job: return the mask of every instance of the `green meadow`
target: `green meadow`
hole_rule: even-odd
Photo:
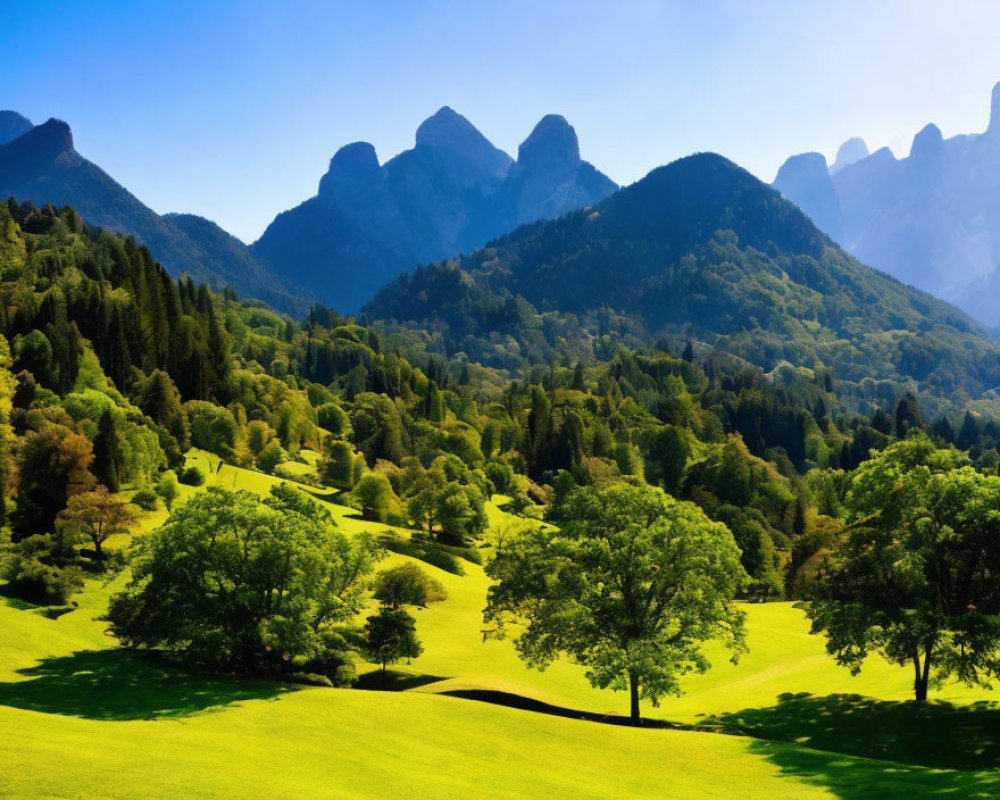
[[[811,636],[803,612],[790,603],[747,604],[750,653],[734,666],[720,652],[708,674],[688,676],[685,695],[643,710],[650,723],[642,730],[616,724],[627,711],[626,696],[590,688],[581,668],[560,661],[542,673],[525,668],[509,642],[483,642],[481,615],[488,583],[480,566],[464,561],[462,577],[422,563],[447,589],[448,599],[414,612],[425,653],[393,670],[384,684],[373,665],[358,664],[363,686],[387,691],[311,688],[184,673],[116,646],[99,619],[115,585],[91,580],[72,611],[59,615],[10,600],[0,606],[0,764],[0,797],[7,798],[487,797],[552,797],[769,798],[994,797],[1000,795],[1000,716],[986,692],[943,686],[922,709],[912,702],[908,671],[873,661],[855,678],[824,653],[823,638]],[[220,464],[215,456],[196,454],[191,458],[219,486],[263,492],[279,479]],[[342,530],[405,537],[409,533],[355,519],[349,508],[328,504]],[[493,525],[525,524],[490,505]],[[166,518],[163,510],[146,515],[142,525],[148,530]],[[392,553],[381,566],[408,558]]]

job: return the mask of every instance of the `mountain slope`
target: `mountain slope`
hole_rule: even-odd
[[[837,378],[854,382],[892,380],[940,394],[959,389],[979,394],[1000,384],[1000,359],[984,328],[953,307],[860,264],[833,243],[799,209],[743,169],[715,154],[697,154],[657,170],[593,208],[522,228],[476,252],[447,263],[421,268],[382,289],[364,311],[373,318],[396,319],[444,330],[456,350],[467,336],[488,338],[497,333],[515,335],[534,310],[576,314],[593,336],[601,336],[609,311],[642,321],[649,337],[661,331],[705,342],[770,369],[785,361],[801,366],[832,368]]]
[[[234,285],[243,294],[267,301],[286,311],[301,312],[307,303],[294,295],[254,260],[246,246],[208,221],[195,225],[188,216],[160,217],[96,165],[84,158],[75,150],[70,126],[59,120],[51,119],[45,123],[31,128],[0,147],[0,197],[14,196],[20,201],[29,200],[39,205],[73,206],[89,224],[115,232],[130,235],[149,247],[168,270],[176,276],[187,271],[195,279],[215,286]]]
[[[862,140],[847,141],[830,169],[820,154],[793,156],[782,167],[773,185],[810,215],[815,222],[860,260],[954,303],[991,326],[1000,322],[1000,306],[995,302],[1000,285],[1000,83],[993,91],[990,125],[984,133],[944,139],[939,128],[931,123],[915,135],[909,155],[899,160],[885,147],[869,156]]]
[[[471,249],[526,222],[555,217],[570,210],[599,201],[618,189],[614,183],[580,158],[576,133],[564,118],[552,114],[544,118],[520,148],[517,162],[491,144],[467,119],[446,106],[418,127],[414,147],[380,165],[374,147],[362,141],[344,146],[333,157],[316,196],[277,217],[251,249],[254,256],[276,273],[313,288],[325,301],[344,311],[355,311],[381,285],[419,263],[437,261]]]

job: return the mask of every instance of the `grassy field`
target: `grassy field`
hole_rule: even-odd
[[[115,647],[98,618],[113,587],[94,581],[77,599],[80,607],[55,619],[8,601],[0,609],[0,798],[474,797],[900,797],[1000,797],[1000,712],[982,701],[989,695],[948,686],[923,710],[904,700],[910,695],[906,670],[872,663],[855,679],[825,656],[822,639],[810,636],[803,612],[786,603],[748,606],[751,653],[734,667],[720,653],[711,672],[686,679],[687,695],[644,710],[647,716],[705,730],[635,729],[570,718],[574,711],[617,715],[627,710],[625,696],[591,689],[579,667],[559,662],[543,673],[525,669],[508,642],[482,642],[481,614],[487,583],[481,568],[464,561],[464,577],[421,564],[448,588],[448,600],[414,612],[426,653],[396,672],[398,684],[417,687],[401,693],[304,688],[181,673]],[[225,466],[212,456],[194,456],[213,484],[264,492],[278,479]],[[392,529],[354,519],[346,507],[328,506],[347,532],[393,533]],[[161,510],[145,518],[147,529],[165,518]],[[511,523],[494,505],[489,514],[496,523]],[[448,693],[499,701],[518,708],[460,698]],[[384,564],[398,563],[407,557],[392,553]]]

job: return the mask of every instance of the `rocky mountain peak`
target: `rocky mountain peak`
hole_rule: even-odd
[[[555,167],[577,167],[580,162],[579,144],[575,130],[562,115],[550,114],[542,118],[518,149],[518,164],[525,169],[549,169]]]
[[[930,123],[915,135],[911,147],[910,154],[910,158],[921,159],[932,157],[941,152],[944,140],[941,130],[935,124]]]
[[[344,190],[355,190],[378,183],[381,176],[381,170],[374,146],[367,142],[354,142],[340,148],[331,160],[328,171],[320,181],[319,192],[321,196]]]
[[[869,150],[865,141],[861,138],[857,137],[853,137],[841,144],[838,150],[834,163],[830,169],[830,173],[835,173],[852,164],[861,160],[869,155]]]

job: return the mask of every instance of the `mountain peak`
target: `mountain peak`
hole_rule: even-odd
[[[579,145],[575,130],[562,115],[550,114],[542,118],[525,141],[520,146],[518,152],[518,164],[526,168],[550,168],[554,166],[577,166],[580,162]]]
[[[22,135],[2,147],[7,157],[21,169],[27,169],[29,165],[37,165],[54,161],[65,154],[74,154],[72,133],[68,124],[58,119],[50,119],[46,122],[32,128]]]
[[[14,111],[10,110],[0,110],[0,145],[10,142],[31,130],[33,126],[29,119]]]
[[[376,183],[382,175],[374,145],[361,141],[342,146],[331,159],[328,171],[320,181],[319,192],[320,196],[338,193],[338,190],[353,190]]]
[[[53,155],[57,155],[74,149],[73,137],[70,127],[66,122],[55,118],[51,118],[44,123],[35,127],[22,138],[26,140],[31,138],[34,148],[43,149]]]
[[[869,155],[869,150],[866,143],[862,138],[856,137],[852,137],[841,144],[838,149],[834,163],[830,168],[831,174],[838,172],[846,167],[863,159]]]
[[[987,132],[996,133],[1000,133],[1000,81],[993,87],[991,98],[991,111],[989,124]]]
[[[416,132],[416,146],[423,146],[461,150],[488,141],[482,134],[469,120],[446,105],[441,107],[436,113],[421,123]]]
[[[435,158],[442,158],[447,170],[462,183],[469,185],[482,178],[490,182],[500,181],[508,170],[512,162],[510,156],[497,148],[466,118],[446,105],[424,122],[416,130],[416,147],[408,153],[416,153],[418,159],[422,159],[421,153],[436,153]]]
[[[910,157],[919,159],[923,158],[930,157],[940,152],[943,144],[943,136],[941,131],[935,124],[930,123],[915,135],[911,146]]]

